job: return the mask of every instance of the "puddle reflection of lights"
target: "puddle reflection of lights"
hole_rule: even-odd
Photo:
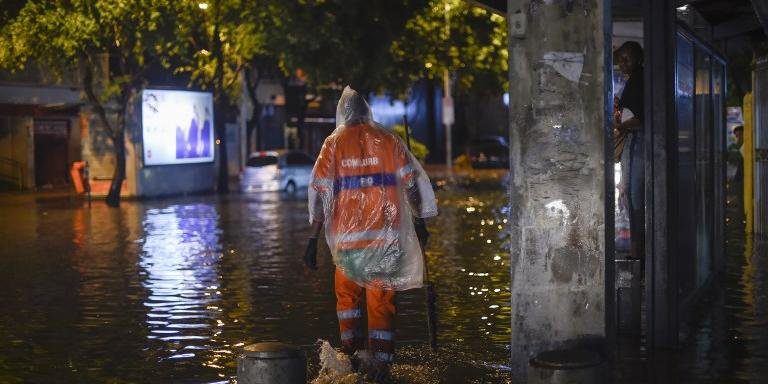
[[[143,224],[145,234],[139,266],[147,272],[143,285],[150,291],[144,304],[149,310],[146,323],[149,331],[148,338],[168,342],[169,359],[184,359],[195,357],[195,353],[181,353],[177,351],[178,343],[210,340],[214,332],[213,328],[224,323],[213,323],[221,310],[213,304],[221,293],[218,275],[215,266],[221,253],[221,245],[219,241],[218,216],[211,204],[173,206],[160,210],[148,210]],[[195,349],[193,345],[188,345],[181,349]]]

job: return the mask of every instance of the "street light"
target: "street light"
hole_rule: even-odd
[[[207,10],[209,8],[209,4],[204,2],[202,2],[198,4],[198,7],[202,10]]]

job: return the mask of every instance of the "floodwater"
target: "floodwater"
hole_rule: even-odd
[[[318,271],[305,270],[301,259],[309,229],[305,197],[290,198],[280,194],[198,196],[125,203],[117,210],[96,201],[90,209],[78,199],[0,198],[0,383],[116,382],[125,383],[222,383],[234,380],[237,356],[246,343],[277,340],[301,346],[309,354],[311,375],[317,373],[318,338],[339,345],[332,287],[332,265],[327,250],[321,250]],[[506,234],[507,196],[497,181],[466,180],[438,190],[441,215],[428,223],[432,233],[427,253],[430,277],[437,284],[440,352],[432,353],[425,345],[427,339],[424,297],[420,289],[398,295],[397,336],[397,363],[393,370],[402,383],[509,383],[508,364],[510,332],[508,241]],[[742,218],[730,217],[726,270],[698,311],[679,349],[648,354],[642,346],[622,345],[614,378],[626,383],[768,383],[768,242],[747,237],[732,224]]]
[[[614,371],[614,381],[622,383],[682,383],[743,384],[768,382],[768,238],[755,238],[745,233],[743,207],[730,195],[726,216],[725,270],[719,274],[693,311],[691,323],[682,323],[679,348],[649,352],[644,346],[644,341],[622,339],[618,349],[618,363]]]
[[[175,382],[196,383],[229,382],[236,375],[236,358],[244,344],[274,340],[300,345],[315,357],[317,339],[326,339],[339,346],[333,294],[332,265],[327,249],[320,251],[318,272],[305,269],[301,260],[309,230],[305,197],[289,198],[281,194],[231,195],[223,196],[196,196],[138,202],[125,201],[119,209],[111,209],[96,201],[90,209],[77,199],[31,199],[0,203],[0,383],[95,382]],[[432,233],[427,251],[430,279],[436,282],[440,352],[433,355],[425,345],[427,339],[424,295],[420,289],[398,295],[397,335],[400,378],[407,382],[484,383],[506,383],[510,331],[509,302],[508,241],[505,235],[506,195],[497,182],[489,186],[473,183],[471,191],[460,186],[438,192],[441,215],[428,224]]]
[[[725,383],[768,383],[768,239],[746,235],[743,230],[743,215],[734,215],[732,207],[728,212],[729,220],[726,226],[726,250],[725,271],[716,282],[710,293],[697,308],[688,338],[683,341],[683,353],[677,357],[675,373],[680,382]]]

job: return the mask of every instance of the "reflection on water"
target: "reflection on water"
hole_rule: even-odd
[[[615,372],[618,383],[768,383],[768,307],[768,239],[755,239],[745,234],[742,207],[730,200],[726,212],[726,227],[725,271],[715,280],[712,288],[695,309],[692,322],[684,325],[679,350],[660,350],[650,353],[636,345],[624,346],[619,353],[620,363]]]
[[[207,350],[206,344],[221,333],[221,326],[225,324],[219,319],[221,309],[215,305],[221,294],[216,266],[222,255],[219,239],[218,216],[213,206],[206,204],[192,204],[183,206],[176,205],[163,209],[148,209],[143,223],[144,237],[136,242],[142,243],[139,265],[143,270],[142,283],[149,293],[144,304],[148,309],[146,322],[149,333],[148,338],[167,342],[168,359],[189,359],[195,357],[198,350]],[[215,359],[207,365],[215,365]]]
[[[251,342],[278,340],[299,345],[315,356],[315,341],[320,337],[338,345],[332,278],[333,266],[327,249],[321,251],[318,272],[305,270],[301,259],[309,229],[305,196],[290,198],[276,194],[189,197],[143,202],[125,202],[118,211],[97,203],[89,210],[75,200],[46,200],[4,205],[0,200],[0,351],[0,382],[190,382],[201,383],[230,381],[235,374],[236,356],[243,345]],[[427,338],[423,290],[412,290],[399,295],[397,340],[401,377],[418,377],[420,372],[431,372],[436,381],[505,383],[509,334],[509,306],[505,196],[496,183],[495,189],[439,191],[441,215],[429,223],[432,234],[426,255],[437,290],[440,352],[434,355],[424,346]]]
[[[305,197],[289,198],[276,194],[176,198],[146,202],[125,202],[118,211],[97,203],[89,210],[73,200],[27,201],[13,205],[0,201],[0,383],[97,382],[179,382],[204,383],[229,381],[235,373],[235,359],[244,343],[278,340],[302,346],[312,358],[311,369],[317,370],[315,342],[319,337],[339,346],[332,288],[332,264],[327,250],[320,253],[319,271],[306,271],[301,260],[309,228]],[[433,234],[427,251],[430,279],[437,283],[440,351],[435,355],[427,348],[423,290],[413,290],[398,295],[398,376],[444,383],[508,383],[507,361],[510,330],[507,213],[506,194],[497,187],[472,181],[438,193],[441,215],[428,223]],[[672,382],[755,383],[768,379],[768,249],[765,240],[750,240],[729,227],[727,270],[712,300],[705,303],[682,348],[671,354],[658,353],[651,370],[645,362],[639,370],[618,370],[628,382],[650,382],[649,373]]]
[[[688,353],[681,356],[679,366],[677,370],[680,377],[693,377],[700,382],[759,383],[768,381],[768,308],[768,250],[768,242],[764,239],[752,239],[750,235],[744,238],[742,233],[743,242],[736,242],[732,236],[727,247],[726,270],[722,278],[722,284],[714,293],[713,297],[698,308],[697,319],[686,347]]]

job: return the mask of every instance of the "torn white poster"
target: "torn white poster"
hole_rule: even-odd
[[[569,80],[574,82],[578,82],[584,65],[584,54],[576,52],[549,52],[544,55],[543,60],[544,62],[552,67],[560,74]]]

